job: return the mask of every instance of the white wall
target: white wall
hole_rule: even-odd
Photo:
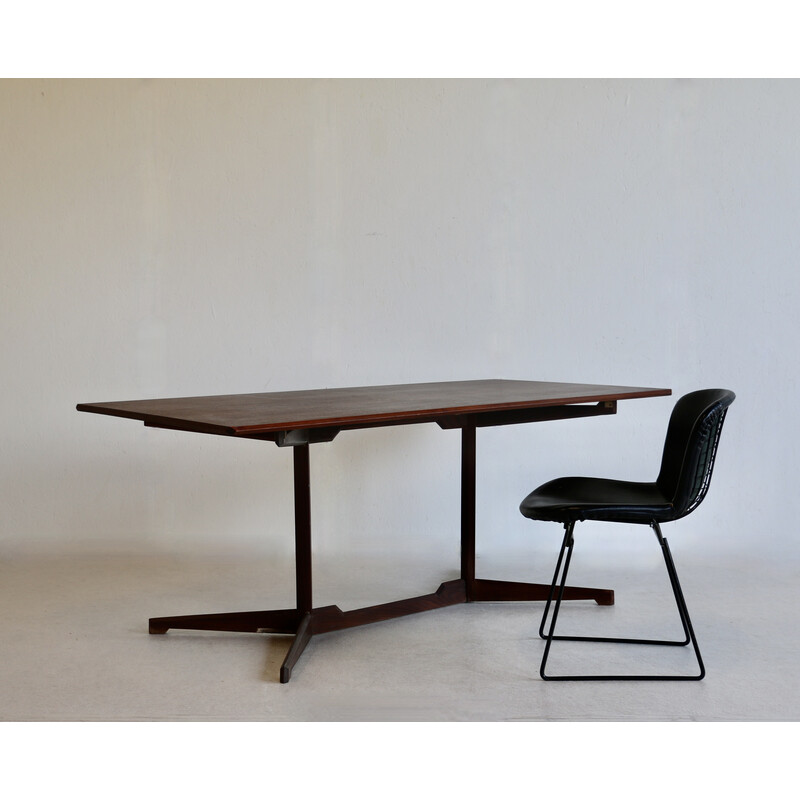
[[[707,386],[731,387],[739,394],[727,421],[714,484],[704,507],[669,534],[685,548],[797,555],[795,476],[800,182],[800,83],[721,81],[0,81],[0,420],[0,551],[89,550],[292,553],[291,453],[268,444],[151,430],[131,421],[76,413],[76,402],[491,377],[668,386],[677,394]],[[429,547],[448,567],[458,564],[458,435],[432,425],[350,433],[312,449],[315,544],[321,556],[357,547],[374,553]],[[652,479],[673,398],[622,402],[616,417],[479,431],[479,550],[513,558],[539,536],[552,552],[559,536],[520,518],[517,503],[537,483],[568,471]]]

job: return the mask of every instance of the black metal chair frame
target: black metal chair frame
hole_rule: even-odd
[[[632,501],[616,503],[605,502],[601,499],[591,503],[579,499],[564,486],[573,486],[572,481],[591,481],[595,479],[563,479],[541,486],[524,500],[521,509],[528,518],[563,522],[565,531],[539,630],[539,636],[546,641],[540,668],[541,679],[552,681],[623,680],[660,681],[695,681],[703,679],[706,673],[668,542],[662,533],[660,523],[676,520],[692,512],[704,499],[709,487],[721,431],[728,407],[736,396],[727,390],[702,390],[687,395],[677,403],[670,420],[660,474],[655,484],[639,485],[652,487],[660,501],[652,507]],[[555,631],[573,551],[575,523],[588,519],[649,525],[654,531],[661,548],[684,634],[683,640],[602,637],[556,635]],[[572,641],[667,646],[692,646],[699,671],[695,674],[647,675],[548,675],[546,669],[553,641]],[[560,497],[554,500],[547,496],[547,490],[558,492],[551,487],[560,483]],[[547,628],[551,606],[553,611]]]
[[[660,544],[673,591],[685,637],[682,641],[668,640],[555,635],[555,627],[562,600],[574,544],[573,533],[575,521],[565,523],[565,533],[539,630],[539,635],[546,643],[540,669],[542,680],[563,681],[591,680],[701,680],[705,675],[705,669],[667,540],[662,534],[659,524],[655,520],[650,523]],[[699,668],[699,674],[693,675],[547,675],[545,671],[550,649],[553,641],[573,641],[672,646],[687,646],[691,641]],[[557,586],[558,594],[547,635],[544,629]],[[566,550],[567,555],[562,574],[561,568]]]

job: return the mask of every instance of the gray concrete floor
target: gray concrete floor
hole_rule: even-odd
[[[147,635],[148,616],[289,607],[293,604],[293,565],[261,557],[221,560],[182,557],[68,556],[43,558],[7,556],[0,561],[0,642],[0,721],[797,721],[800,717],[800,584],[797,566],[734,561],[700,564],[674,553],[708,673],[705,681],[686,683],[544,683],[537,674],[544,643],[536,636],[542,604],[478,604],[462,605],[313,638],[288,684],[279,684],[279,667],[290,645],[290,636],[170,631],[165,637]],[[678,623],[661,565],[638,565],[630,571],[577,571],[571,583],[615,587],[618,603],[610,609],[577,602],[564,610],[562,630],[603,635],[678,635]],[[428,593],[455,576],[423,559],[413,563],[389,559],[387,564],[375,561],[315,563],[315,605],[337,604],[347,609]],[[691,654],[684,648],[620,648],[607,645],[564,643],[552,655],[553,669],[692,669]],[[478,561],[479,576],[517,580],[542,580],[550,565],[532,574]]]

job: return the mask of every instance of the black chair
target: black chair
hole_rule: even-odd
[[[705,670],[667,541],[662,535],[660,524],[676,520],[694,511],[705,497],[709,486],[720,434],[728,408],[735,398],[734,392],[720,389],[708,389],[687,394],[676,403],[669,422],[659,475],[655,482],[649,483],[578,477],[559,478],[544,484],[528,495],[521,504],[520,511],[527,519],[562,522],[565,533],[539,631],[546,643],[540,669],[540,676],[546,680],[702,680]],[[685,636],[682,641],[574,636],[555,636],[555,629],[573,549],[573,530],[577,521],[596,520],[624,523],[645,524],[653,528],[662,550]],[[551,646],[554,640],[685,646],[692,642],[700,672],[696,675],[547,675],[545,670]],[[554,596],[555,603],[549,629],[545,635],[545,625]]]

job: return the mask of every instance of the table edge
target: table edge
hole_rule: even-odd
[[[147,427],[153,427],[240,437],[245,438],[265,434],[276,434],[284,431],[323,428],[345,428],[372,427],[387,424],[434,422],[438,419],[497,412],[573,405],[668,396],[672,395],[672,389],[633,387],[631,392],[617,392],[571,397],[561,397],[556,400],[544,399],[530,401],[496,402],[486,404],[429,408],[406,411],[318,418],[252,425],[230,426],[190,421],[121,409],[111,409],[95,403],[80,403],[75,407],[78,411],[132,419],[143,422]]]

